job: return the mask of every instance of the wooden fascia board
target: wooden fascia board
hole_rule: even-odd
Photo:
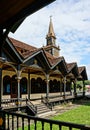
[[[38,51],[33,54],[29,57],[24,60],[23,63],[27,62],[27,61],[41,53],[41,54],[45,60],[46,63],[49,68],[50,68],[50,66],[45,55],[43,54],[43,50],[42,49]]]
[[[51,67],[51,65],[48,59],[48,58],[45,53],[45,51],[42,47],[42,53],[50,69]]]
[[[51,67],[51,69],[53,69],[62,62],[61,58],[56,64]]]
[[[24,60],[23,59],[23,63],[27,62],[29,60],[34,57],[40,53],[41,53],[41,50],[34,52],[33,54]]]
[[[23,60],[15,48],[11,42],[7,37],[6,40],[7,43],[11,48],[20,61],[21,62],[23,62]]]

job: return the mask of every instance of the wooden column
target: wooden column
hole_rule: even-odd
[[[2,95],[2,69],[0,65],[0,109],[1,107]]]
[[[66,91],[66,77],[64,77],[63,81],[64,79],[64,97],[65,99]]]
[[[46,74],[46,83],[47,89],[46,96],[48,99],[49,95],[49,74]]]
[[[18,101],[20,98],[20,83],[21,77],[17,77],[18,87]]]
[[[18,99],[18,107],[19,107],[21,103],[20,102],[20,86],[21,74],[20,65],[18,65],[17,76],[16,78],[18,83],[18,97],[17,95]],[[18,108],[18,110],[19,110],[19,109]]]
[[[0,107],[1,109],[1,105],[2,95],[2,65],[0,65]],[[2,57],[2,51],[3,39],[3,30],[0,30],[0,57]]]
[[[60,81],[60,87],[59,85],[60,89],[60,95],[62,95],[62,91],[61,80]]]
[[[72,88],[71,90],[72,84],[71,80],[70,83],[70,94],[72,94]]]

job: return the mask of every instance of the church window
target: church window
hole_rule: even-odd
[[[10,82],[11,81],[9,76],[5,76],[3,79],[3,94],[6,95],[10,94],[11,91]]]
[[[27,94],[27,79],[25,77],[21,79],[20,84],[21,93],[23,94]]]

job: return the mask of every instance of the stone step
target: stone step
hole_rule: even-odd
[[[37,107],[37,114],[39,114],[49,112],[51,111],[46,105],[41,103],[42,104],[38,104],[36,105]]]

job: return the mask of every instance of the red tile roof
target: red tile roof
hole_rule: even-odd
[[[55,65],[56,63],[62,60],[62,57],[59,57],[57,58],[53,56],[48,52],[44,50],[44,48],[40,48],[40,49],[33,46],[29,45],[25,43],[12,38],[10,38],[10,40],[15,47],[16,49],[23,58],[25,59],[32,55],[36,52],[40,50],[41,49],[43,49],[48,60],[50,62],[51,66]]]
[[[45,53],[51,65],[52,66],[56,64],[58,62],[62,60],[62,57],[59,57],[57,58],[51,55],[49,52],[45,51]]]
[[[72,69],[76,64],[76,62],[71,62],[73,63],[67,63],[68,72],[69,71],[73,70]]]
[[[78,67],[79,74],[81,74],[85,68],[83,65],[82,67]]]
[[[29,45],[25,43],[12,38],[10,38],[10,40],[15,47],[16,49],[19,53],[24,59],[30,56],[38,50],[36,47]]]

